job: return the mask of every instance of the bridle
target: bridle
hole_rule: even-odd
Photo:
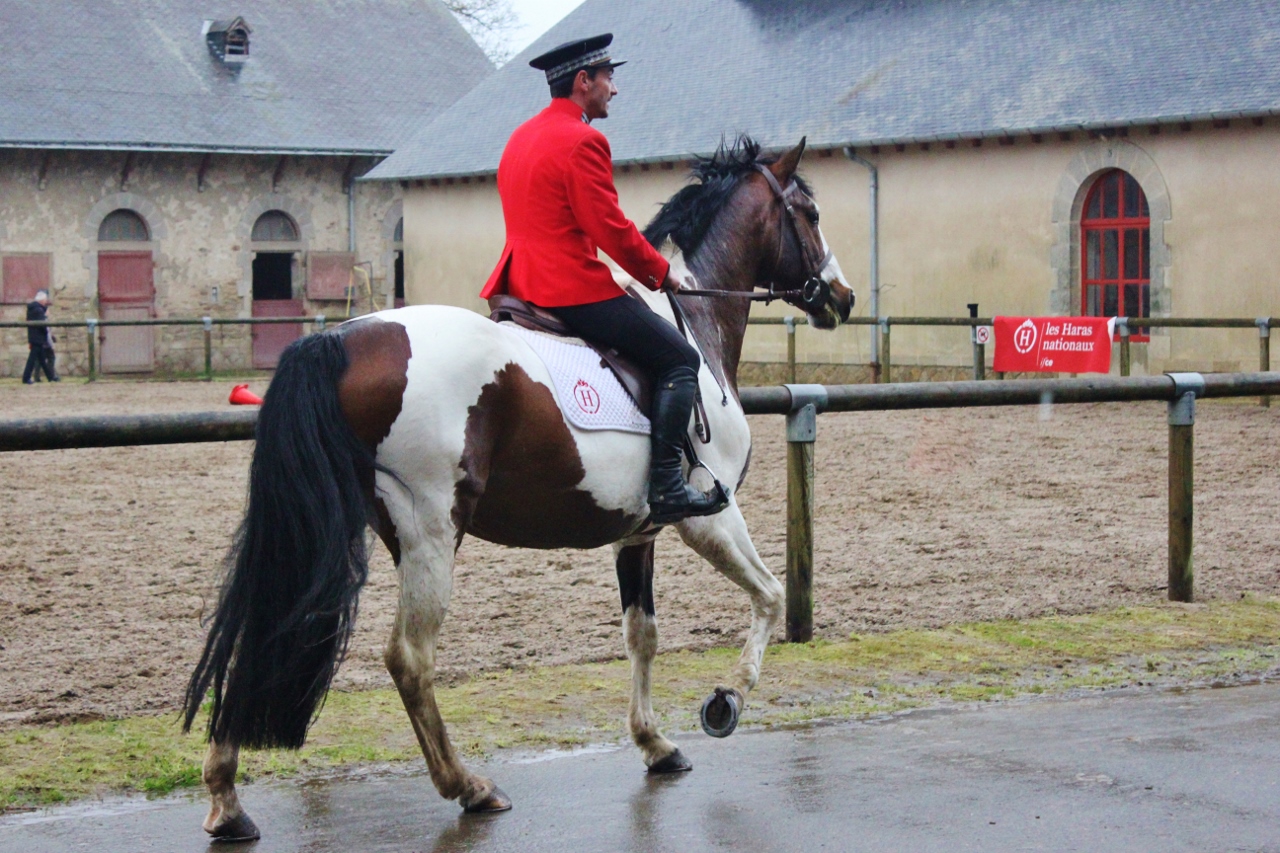
[[[789,197],[800,190],[799,183],[793,180],[784,190],[770,170],[765,165],[757,164],[753,167],[764,176],[773,194],[782,204],[779,225],[779,242],[775,270],[781,266],[785,245],[786,221],[789,219],[800,248],[801,261],[805,269],[805,281],[801,288],[782,291],[776,290],[774,282],[759,282],[754,287],[767,290],[737,291],[706,289],[682,289],[676,293],[680,296],[737,298],[768,303],[781,299],[812,314],[820,314],[831,299],[830,284],[820,276],[834,257],[829,247],[820,260],[814,260],[817,248],[809,246],[799,225],[796,211]]]
[[[755,168],[764,176],[776,199],[781,202],[782,211],[779,215],[779,244],[774,269],[780,269],[785,249],[786,220],[789,219],[799,245],[801,259],[805,269],[805,281],[801,288],[783,291],[776,290],[773,282],[757,282],[754,287],[766,290],[738,291],[707,289],[683,289],[667,293],[680,333],[692,336],[692,329],[676,296],[735,298],[768,303],[781,299],[811,314],[820,315],[828,304],[831,295],[830,284],[820,277],[834,256],[830,249],[815,263],[814,255],[800,228],[796,211],[789,197],[800,190],[800,184],[793,180],[784,191],[768,167],[756,163]],[[696,434],[704,444],[711,441],[709,424],[702,406],[701,389],[697,393],[694,416]],[[721,405],[728,405],[728,395],[723,381],[711,371],[721,391]],[[691,443],[686,443],[686,452],[692,464],[701,465]]]

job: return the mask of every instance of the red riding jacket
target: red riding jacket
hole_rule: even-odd
[[[596,256],[600,248],[638,281],[656,291],[667,274],[669,262],[651,247],[620,208],[612,174],[611,150],[605,136],[584,121],[581,109],[568,98],[557,98],[545,109],[516,129],[507,143],[497,173],[506,229],[506,243],[500,260],[481,293],[482,298],[504,292],[546,308],[594,303],[621,295],[608,266]]]

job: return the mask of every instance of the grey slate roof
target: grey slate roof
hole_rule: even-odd
[[[387,153],[494,70],[485,55],[438,0],[0,0],[0,25],[5,53],[0,65],[0,147],[21,147]],[[229,70],[209,53],[202,30],[205,20],[228,20],[242,14],[251,28],[249,57],[238,72]]]
[[[370,178],[439,177],[493,172],[509,132],[547,102],[544,78],[527,66],[528,59],[571,37],[614,31],[614,56],[631,62],[615,74],[620,93],[602,127],[619,162],[680,158],[712,151],[722,136],[750,132],[770,148],[793,144],[804,134],[816,146],[864,145],[1275,112],[1280,111],[1280,3],[1275,0],[683,0],[588,0],[543,37],[428,125],[371,173]]]

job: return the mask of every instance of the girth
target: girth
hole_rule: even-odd
[[[557,336],[581,340],[601,357],[601,366],[611,370],[642,413],[647,416],[651,410],[653,387],[653,381],[646,371],[614,349],[601,346],[589,340],[580,338],[561,320],[549,311],[508,294],[497,294],[487,299],[491,310],[490,319],[498,323],[511,322],[524,328]]]

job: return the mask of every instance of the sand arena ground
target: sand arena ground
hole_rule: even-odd
[[[815,561],[816,634],[828,638],[891,628],[1088,611],[1164,600],[1166,571],[1166,423],[1163,403],[1057,406],[1045,421],[1035,407],[830,415],[819,421]],[[221,558],[243,507],[251,444],[243,443],[0,454],[5,519],[0,534],[0,725],[172,712],[204,639],[200,620],[214,601]],[[512,550],[467,538],[458,556],[454,594],[439,653],[443,679],[454,680],[481,670],[613,658],[623,655],[615,578],[608,548],[585,552]],[[1280,408],[1260,409],[1254,401],[1201,402],[1196,430],[1196,594],[1200,600],[1280,593]],[[665,532],[659,540],[655,589],[662,650],[740,644],[748,622],[747,597]],[[56,386],[0,385],[3,418],[225,409],[230,383],[65,382]],[[785,565],[785,447],[781,417],[754,417],[754,464],[739,499],[762,557],[780,577]],[[361,605],[358,629],[337,684],[346,689],[391,686],[380,657],[394,612],[396,581],[391,561],[379,544]]]

